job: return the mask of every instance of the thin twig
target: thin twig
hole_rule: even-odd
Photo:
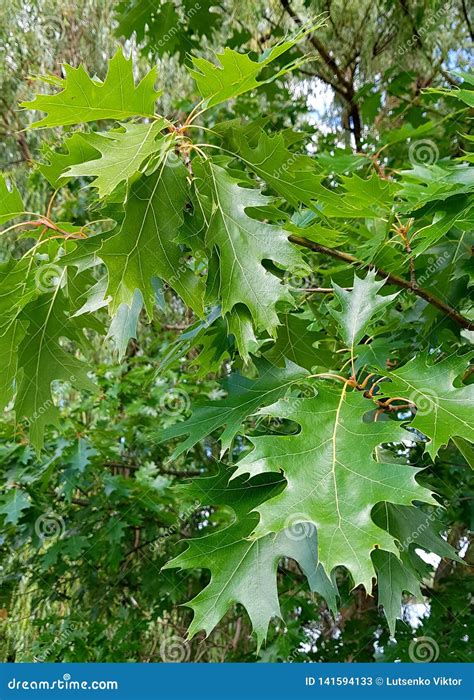
[[[296,244],[307,248],[315,252],[318,252],[346,262],[352,265],[368,270],[374,270],[377,276],[386,279],[387,282],[408,290],[443,312],[460,326],[469,330],[474,330],[474,323],[427,290],[422,288],[410,281],[377,267],[372,264],[361,261],[349,254],[338,250],[332,249],[299,236],[295,235],[290,235],[289,240]]]

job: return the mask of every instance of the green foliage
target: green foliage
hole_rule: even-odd
[[[432,602],[419,630],[436,636],[443,660],[464,660],[464,612],[472,585],[464,562],[471,563],[473,403],[470,343],[474,326],[471,302],[472,161],[469,113],[474,85],[471,73],[434,72],[432,90],[422,91],[432,44],[424,36],[407,66],[387,60],[376,9],[349,3],[338,33],[327,35],[334,20],[306,22],[282,4],[287,23],[269,22],[269,36],[259,34],[272,13],[263,13],[250,32],[245,23],[258,8],[243,8],[238,26],[222,4],[205,5],[197,15],[188,1],[152,3],[123,0],[116,6],[116,34],[139,43],[128,60],[120,47],[107,65],[66,64],[63,77],[45,77],[47,94],[23,95],[25,134],[7,110],[2,121],[16,134],[30,172],[0,175],[0,222],[4,241],[0,271],[0,401],[5,411],[0,452],[4,483],[0,499],[2,586],[1,607],[13,621],[21,608],[40,611],[20,642],[14,629],[4,637],[18,659],[75,660],[166,660],[166,641],[176,633],[182,641],[183,660],[314,660],[409,660],[415,631],[407,611],[415,600]],[[334,88],[333,126],[319,130],[305,96],[312,87],[307,73]],[[414,33],[406,13],[387,6],[384,23],[402,43]],[[441,42],[448,52],[462,32],[455,18]],[[160,73],[144,65],[149,56],[160,58]],[[36,122],[27,110],[46,113]],[[451,621],[442,606],[457,610]]]
[[[459,357],[447,357],[436,363],[429,363],[427,355],[415,357],[401,368],[389,375],[390,383],[383,386],[383,393],[390,397],[405,397],[418,408],[412,425],[430,439],[427,450],[431,456],[435,457],[441,447],[446,445],[452,437],[464,438],[474,443],[474,427],[472,423],[472,413],[474,409],[474,386],[455,386],[454,381],[467,370],[467,358],[463,356]]]
[[[127,60],[119,48],[110,62],[107,75],[103,82],[91,79],[82,65],[77,68],[65,65],[66,78],[62,79],[51,77],[45,81],[56,87],[62,88],[60,92],[52,95],[37,95],[33,101],[22,102],[22,107],[46,112],[47,116],[32,124],[33,128],[71,125],[86,122],[93,122],[103,119],[124,119],[137,115],[151,118],[154,114],[154,104],[160,93],[154,90],[154,86],[157,76],[156,71],[152,69],[135,88],[131,59]]]
[[[24,208],[21,196],[15,185],[12,189],[9,189],[2,174],[0,177],[0,225],[14,218],[23,212]]]
[[[168,563],[167,567],[180,567],[184,569],[199,567],[212,570],[210,584],[188,604],[195,612],[188,634],[192,636],[202,628],[209,634],[226,612],[230,603],[235,602],[243,604],[250,617],[257,640],[258,650],[266,637],[270,620],[280,614],[276,584],[276,572],[279,561],[284,557],[290,557],[297,561],[308,580],[311,590],[324,594],[335,609],[335,589],[317,560],[318,545],[315,532],[303,537],[294,537],[291,530],[258,538],[249,538],[257,522],[253,510],[280,489],[281,481],[273,479],[247,482],[241,478],[232,480],[228,486],[229,474],[220,472],[214,477],[202,479],[185,489],[186,495],[226,505],[233,510],[235,519],[228,527],[215,533],[191,541],[186,551]]]
[[[97,187],[99,196],[103,197],[112,193],[118,185],[131,179],[137,172],[141,171],[151,155],[157,152],[157,137],[166,125],[166,120],[156,120],[148,124],[125,124],[123,131],[110,131],[103,134],[92,133],[85,137],[87,145],[95,149],[102,156],[92,160],[71,165],[65,172],[65,177],[73,177],[90,176],[94,177],[93,186]]]
[[[222,167],[210,165],[208,184],[212,194],[213,208],[206,235],[206,242],[211,251],[216,248],[219,258],[219,293],[223,313],[231,312],[237,304],[243,304],[250,312],[256,327],[272,334],[279,322],[275,307],[282,300],[292,301],[289,292],[276,276],[269,273],[263,264],[263,260],[270,260],[287,270],[297,269],[302,263],[299,253],[288,241],[288,233],[278,226],[265,223],[251,217],[248,210],[264,207],[267,201],[258,191],[242,187]]]
[[[201,281],[189,270],[178,245],[173,240],[183,220],[183,207],[186,200],[186,171],[181,163],[170,162],[168,150],[152,175],[143,175],[131,183],[125,206],[125,216],[118,231],[105,240],[99,252],[108,269],[108,292],[112,297],[111,310],[114,314],[123,303],[130,307],[136,290],[142,294],[146,310],[151,318],[156,293],[152,278],[160,278],[169,283],[188,305],[199,313],[202,308]]]
[[[299,62],[293,62],[284,68],[275,73],[271,77],[261,81],[257,79],[264,69],[281,56],[287,52],[308,33],[319,26],[315,24],[299,31],[292,37],[276,44],[261,55],[258,61],[252,60],[249,56],[227,48],[221,53],[216,54],[218,66],[205,59],[192,57],[193,69],[189,71],[196,83],[200,94],[206,107],[211,107],[238,96],[260,86],[266,82],[273,81],[299,66]]]
[[[226,399],[194,405],[192,416],[182,423],[178,423],[166,429],[161,436],[162,441],[185,435],[189,436],[173,451],[173,457],[176,457],[216,430],[225,426],[220,437],[222,452],[226,452],[241,429],[245,419],[255,412],[263,405],[270,405],[281,397],[285,392],[306,375],[303,369],[288,361],[284,368],[280,369],[264,361],[256,361],[260,376],[253,381],[234,373],[221,385],[227,395]]]
[[[287,488],[280,494],[257,508],[260,520],[256,528],[256,535],[282,530],[290,517],[295,522],[311,522],[317,530],[320,562],[328,572],[341,565],[345,566],[353,577],[355,585],[363,584],[370,591],[373,569],[370,554],[374,547],[398,553],[393,539],[373,524],[370,511],[380,501],[407,505],[416,500],[431,502],[430,493],[416,484],[414,469],[402,465],[377,463],[372,456],[377,446],[384,442],[400,442],[404,436],[398,425],[388,422],[373,426],[362,421],[368,407],[359,393],[337,392],[319,388],[317,397],[309,399],[289,399],[263,410],[268,414],[295,421],[302,428],[297,435],[252,438],[254,450],[239,463],[238,473],[283,472],[288,482]],[[357,549],[352,545],[356,532]]]
[[[355,347],[366,333],[371,319],[395,300],[396,294],[383,297],[377,293],[383,285],[383,281],[377,282],[375,278],[375,272],[368,272],[366,277],[363,281],[355,275],[353,289],[349,291],[341,289],[338,285],[334,284],[334,294],[340,305],[342,310],[338,311],[331,309],[332,314],[338,322],[342,339],[354,356]]]

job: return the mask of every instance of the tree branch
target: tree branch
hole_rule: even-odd
[[[469,32],[471,40],[474,41],[474,33],[472,25],[469,17],[469,13],[466,5],[465,0],[462,0],[462,7],[463,13]]]
[[[337,79],[338,83],[319,74],[318,77],[332,87],[348,104],[348,116],[352,123],[352,131],[354,138],[356,151],[361,150],[361,142],[362,126],[359,108],[355,99],[355,93],[353,80],[348,78],[340,67],[327,48],[312,32],[307,38],[329,69]],[[282,7],[299,28],[304,24],[301,19],[290,4],[290,0],[279,0]]]
[[[349,84],[336,62],[327,49],[317,37],[312,34],[308,34],[308,39],[324,61],[326,65],[330,68],[341,84],[347,89]],[[290,0],[279,0],[282,7],[295,23],[297,26],[301,27],[303,23],[301,19],[293,9],[290,4]]]
[[[453,308],[427,290],[420,287],[415,283],[408,281],[401,277],[377,267],[372,264],[361,261],[347,253],[318,244],[296,235],[290,235],[289,240],[298,245],[306,247],[315,252],[321,253],[346,262],[364,269],[373,269],[379,277],[384,278],[390,283],[410,291],[441,311],[463,328],[470,330],[474,330],[474,322],[470,321]]]

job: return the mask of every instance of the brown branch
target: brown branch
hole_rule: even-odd
[[[73,498],[71,502],[73,503],[71,504],[78,505],[83,507],[87,507],[90,505],[89,501],[82,499],[77,498]]]
[[[469,13],[466,5],[465,0],[462,0],[462,7],[463,13],[469,32],[471,40],[474,41],[474,34],[473,27],[470,20],[469,15]]]
[[[355,99],[355,92],[353,82],[353,70],[352,73],[352,79],[348,78],[338,64],[331,54],[328,48],[321,42],[319,38],[312,33],[310,33],[307,38],[324,62],[326,66],[337,79],[338,83],[331,80],[318,73],[318,77],[328,84],[332,86],[335,91],[345,99],[348,104],[348,115],[352,123],[352,132],[354,136],[356,150],[359,151],[361,146],[362,130],[362,125],[359,108]],[[299,28],[303,26],[303,21],[293,8],[291,7],[290,0],[280,0],[280,4],[284,10]]]
[[[290,235],[289,240],[298,245],[303,246],[315,252],[318,252],[368,270],[374,269],[378,277],[384,278],[390,283],[410,291],[441,311],[463,328],[470,330],[474,330],[474,322],[470,321],[453,308],[427,290],[420,287],[418,285],[399,276],[388,272],[369,263],[364,262],[347,253],[324,246],[295,235]]]
[[[159,473],[163,475],[175,476],[179,477],[188,478],[200,476],[204,473],[200,470],[188,470],[166,469],[158,466]],[[112,460],[104,461],[104,466],[121,470],[130,470],[135,471],[141,468],[139,465]]]
[[[189,324],[181,324],[175,323],[177,324],[162,324],[164,325],[162,327],[166,330],[186,330],[189,328]]]

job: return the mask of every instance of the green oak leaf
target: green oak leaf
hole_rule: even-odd
[[[407,203],[401,207],[401,212],[410,213],[425,206],[426,204],[438,201],[443,201],[455,195],[471,193],[474,187],[474,175],[471,167],[466,164],[455,164],[451,163],[440,165],[434,163],[429,165],[414,164],[411,169],[401,171],[403,178],[398,196]]]
[[[400,544],[402,551],[407,551],[411,547],[420,547],[430,553],[435,553],[440,557],[460,561],[454,548],[439,534],[443,527],[436,516],[441,510],[441,506],[427,513],[419,507],[399,505],[392,503],[380,503],[375,506],[372,514],[375,522],[389,532]]]
[[[120,359],[124,357],[130,340],[137,337],[138,320],[143,307],[143,299],[140,291],[136,288],[130,308],[127,304],[121,304],[111,322],[107,336],[113,343]]]
[[[24,212],[24,205],[20,194],[16,186],[13,184],[9,190],[4,175],[0,174],[0,225],[16,217]]]
[[[219,291],[222,303],[222,313],[227,314],[238,304],[243,304],[250,312],[257,328],[273,333],[279,322],[275,307],[278,301],[285,300],[294,303],[287,287],[261,263],[268,259],[287,270],[302,269],[303,265],[299,251],[288,241],[288,233],[278,226],[261,222],[249,216],[248,209],[264,206],[268,200],[259,191],[242,187],[222,167],[209,163],[210,184],[213,196],[213,210],[206,235],[206,243],[209,248],[218,250],[220,266],[220,276]]]
[[[75,132],[73,135],[66,139],[62,145],[62,150],[53,149],[47,144],[43,149],[43,156],[47,162],[42,162],[37,165],[38,170],[48,181],[55,190],[66,184],[70,178],[65,176],[64,172],[67,168],[76,164],[85,162],[98,157],[101,154],[87,141],[87,134],[80,132]]]
[[[82,64],[77,68],[65,64],[65,79],[56,78],[51,82],[62,90],[54,95],[36,95],[34,100],[21,103],[24,108],[46,112],[47,116],[32,124],[31,128],[63,126],[108,119],[120,120],[135,116],[148,117],[154,116],[154,104],[161,93],[155,90],[154,86],[157,76],[156,69],[152,69],[136,87],[133,72],[132,60],[126,58],[120,48],[109,62],[107,75],[104,81],[90,78]]]
[[[58,409],[54,404],[51,392],[51,383],[56,380],[65,381],[79,389],[97,390],[96,386],[88,377],[89,366],[65,350],[60,343],[60,338],[65,337],[80,344],[84,342],[83,327],[89,323],[80,319],[87,317],[72,318],[67,316],[68,306],[60,281],[54,291],[40,296],[29,303],[18,318],[26,324],[26,331],[18,347],[17,389],[14,406],[17,419],[26,418],[29,424],[31,440],[38,451],[42,448],[44,429],[47,424],[59,425],[60,414]]]
[[[23,511],[31,507],[31,502],[29,496],[23,491],[17,488],[10,488],[2,499],[0,499],[0,514],[5,515],[4,524],[10,523],[16,526],[21,516]]]
[[[296,208],[302,203],[310,208],[314,208],[314,201],[317,197],[317,190],[325,176],[317,174],[314,159],[303,153],[294,153],[287,148],[282,134],[270,135],[261,132],[257,145],[252,149],[245,131],[242,135],[238,130],[233,130],[233,140],[236,145],[238,154],[252,170],[273,189]]]
[[[429,357],[426,353],[415,357],[402,367],[387,375],[391,382],[383,382],[380,386],[382,394],[387,397],[401,397],[416,405],[417,411],[411,425],[428,437],[430,441],[427,445],[427,451],[433,459],[442,446],[447,444],[451,438],[458,437],[474,443],[474,423],[472,419],[474,408],[474,385],[455,386],[454,382],[467,368],[469,358],[465,356],[449,356],[436,363],[429,362]]]
[[[375,524],[370,511],[380,501],[409,505],[414,500],[433,502],[430,492],[415,481],[418,470],[404,465],[377,463],[374,458],[375,447],[386,442],[401,442],[408,435],[396,422],[370,423],[363,420],[372,405],[359,391],[348,392],[345,384],[341,391],[320,388],[316,398],[279,400],[275,405],[260,410],[258,415],[268,415],[295,421],[301,428],[297,435],[255,437],[250,439],[255,448],[238,463],[236,474],[248,473],[253,475],[265,472],[282,472],[289,484],[281,493],[255,509],[262,516],[255,532],[256,537],[286,529],[288,521],[313,523],[318,532],[319,558],[328,574],[337,566],[345,566],[352,575],[355,586],[362,584],[370,592],[375,571],[369,554],[376,547],[398,554],[394,538]]]
[[[261,343],[256,336],[251,314],[247,308],[239,305],[233,309],[233,313],[227,316],[228,332],[234,337],[237,348],[245,364],[250,361],[250,354],[257,354]]]
[[[382,606],[386,617],[391,635],[395,635],[396,620],[401,617],[401,604],[403,593],[407,592],[413,594],[419,601],[423,600],[419,582],[414,572],[392,552],[377,549],[372,552],[372,558],[377,575],[378,593],[378,604]]]
[[[415,225],[413,232],[414,239],[413,244],[413,249],[416,256],[430,248],[455,226],[462,227],[471,232],[474,226],[473,194],[457,197],[453,197],[441,202],[437,206],[429,205],[428,209],[429,211],[428,223],[422,222],[421,225]]]
[[[453,547],[443,539],[440,533],[442,526],[437,519],[437,514],[442,507],[427,512],[418,507],[399,505],[385,502],[377,504],[373,510],[372,515],[375,522],[389,532],[398,542],[401,548],[401,561],[394,554],[380,550],[375,550],[372,555],[377,574],[379,604],[383,606],[391,634],[394,635],[396,622],[401,613],[401,600],[403,592],[409,592],[422,601],[417,572],[406,554],[418,547],[429,553],[434,553],[440,557],[460,561]]]
[[[25,334],[27,322],[21,315],[21,311],[38,293],[35,279],[36,269],[32,268],[32,262],[24,258],[18,261],[11,259],[0,265],[0,353],[3,360],[0,375],[0,409],[3,410],[13,397],[15,378],[17,373],[18,357],[18,347]]]
[[[186,451],[215,430],[225,427],[220,436],[222,454],[227,451],[236,435],[241,429],[243,421],[261,406],[273,403],[285,394],[292,385],[306,376],[307,372],[291,362],[287,362],[283,368],[278,368],[264,360],[256,360],[259,375],[254,381],[235,372],[222,382],[222,387],[227,393],[227,397],[220,400],[194,404],[192,414],[187,420],[167,428],[160,434],[160,442],[177,437],[189,436],[176,447],[172,456],[174,458]]]
[[[188,541],[186,550],[166,564],[164,568],[203,568],[211,571],[210,583],[186,606],[193,608],[194,617],[188,631],[189,638],[203,629],[208,635],[222,618],[233,603],[240,603],[245,607],[251,620],[259,649],[266,637],[270,620],[274,617],[281,617],[276,580],[277,566],[281,559],[288,557],[296,561],[307,578],[312,591],[318,592],[326,598],[331,609],[335,611],[337,590],[317,560],[317,538],[315,530],[297,532],[289,530],[255,539],[248,538],[257,523],[256,515],[250,511],[262,501],[280,490],[282,481],[269,475],[249,482],[239,477],[228,484],[229,473],[221,467],[218,475],[194,480],[190,486],[181,488],[180,495],[203,505],[213,503],[225,506],[233,512],[233,520],[230,525],[209,535]]]
[[[345,290],[333,283],[335,297],[338,301],[341,307],[340,311],[330,307],[330,312],[339,323],[341,337],[353,356],[355,347],[365,334],[373,317],[386,307],[397,297],[397,293],[385,296],[379,295],[378,291],[385,285],[384,280],[377,282],[375,271],[368,271],[366,276],[363,280],[354,274],[354,282],[352,291]]]
[[[17,373],[18,365],[18,349],[20,344],[24,337],[26,329],[26,322],[20,320],[18,316],[14,316],[2,328],[0,332],[0,353],[2,358],[5,358],[0,373],[0,410],[4,409],[13,397],[14,389],[14,384]]]
[[[94,177],[91,186],[98,188],[99,197],[103,197],[113,192],[118,185],[130,178],[143,168],[153,154],[157,153],[164,144],[164,138],[158,139],[162,130],[169,123],[164,119],[160,118],[150,123],[132,123],[126,124],[119,130],[113,130],[103,133],[91,133],[82,136],[83,140],[101,156],[79,162],[68,167],[63,174],[64,178],[79,177]]]
[[[143,174],[131,183],[125,206],[125,217],[118,231],[106,239],[99,253],[107,267],[109,278],[107,294],[112,296],[111,312],[115,315],[123,303],[131,308],[136,288],[140,290],[148,316],[152,316],[156,293],[153,278],[163,279],[178,293],[186,304],[202,315],[203,284],[185,263],[181,249],[174,241],[183,220],[183,209],[187,198],[186,169],[182,163],[171,159],[169,152],[156,171],[150,175]]]
[[[324,347],[323,342],[327,339],[327,335],[317,331],[309,330],[312,320],[300,316],[299,314],[281,314],[281,324],[277,330],[277,335],[274,343],[265,355],[270,361],[280,366],[287,359],[302,367],[310,370],[316,365],[325,368],[334,366],[336,356],[328,349]]]
[[[176,4],[170,1],[160,4],[153,0],[123,0],[116,6],[116,17],[118,24],[115,34],[129,39],[135,34],[137,43],[142,43],[145,38],[146,47],[141,50],[147,56],[149,51],[158,56],[178,54],[184,60],[191,49],[200,45],[201,36],[211,36],[219,22],[220,14],[210,11],[214,4],[214,0],[199,0],[199,4],[194,0],[183,0],[178,11]]]
[[[434,163],[429,165],[416,164],[409,170],[402,171],[403,178],[399,194],[402,202],[399,206],[399,211],[413,217],[413,221],[410,227],[411,246],[415,256],[420,255],[432,246],[455,226],[466,225],[471,231],[473,222],[473,203],[472,192],[474,188],[474,169],[467,164],[442,163],[438,164]],[[429,144],[425,147],[430,148]]]
[[[386,181],[374,174],[366,180],[354,174],[350,176],[341,176],[341,182],[342,186],[333,191],[322,185],[317,191],[316,196],[324,215],[337,218],[357,218],[378,219],[388,215],[393,205],[394,197],[399,187],[398,183]]]
[[[161,358],[159,364],[159,368],[153,377],[156,378],[159,372],[163,372],[181,362],[181,358],[187,354],[192,347],[207,344],[204,338],[210,330],[212,335],[214,331],[213,325],[222,321],[219,307],[213,307],[203,320],[199,320],[193,324],[186,330],[181,333],[171,344]],[[219,362],[216,367],[216,371],[221,366]]]
[[[468,464],[474,471],[474,445],[466,440],[460,438],[454,437],[453,441],[456,446],[461,453]]]
[[[227,330],[227,324],[223,318],[219,317],[214,323],[207,328],[205,332],[196,339],[195,345],[197,356],[190,358],[189,365],[190,372],[198,379],[204,379],[211,373],[219,373],[222,367],[222,363],[230,357],[230,349],[231,345]]]
[[[142,42],[145,35],[146,29],[153,22],[153,15],[159,11],[159,7],[154,0],[142,0],[139,3],[134,0],[122,0],[115,6],[117,26],[114,33],[118,37],[124,37],[129,39],[135,34],[138,43]]]
[[[108,305],[108,299],[105,297],[107,284],[107,279],[103,277],[87,288],[85,292],[78,296],[77,303],[83,302],[82,305],[71,315],[74,317],[80,316],[87,313],[93,313],[99,309]]]
[[[265,68],[294,46],[308,33],[316,29],[321,24],[314,24],[303,27],[292,36],[282,40],[273,47],[263,52],[257,61],[252,60],[247,54],[241,54],[234,50],[226,47],[223,52],[214,54],[218,61],[217,65],[203,58],[192,57],[193,68],[188,70],[197,85],[206,107],[214,106],[249,91],[262,85],[273,81],[299,66],[304,59],[296,60],[274,73],[271,77],[261,80],[257,79],[261,72]]]
[[[427,90],[427,92],[445,95],[451,98],[454,98],[464,103],[470,107],[474,107],[474,78],[472,73],[460,71],[452,71],[453,75],[463,80],[461,86],[454,89],[452,88],[432,88]]]

